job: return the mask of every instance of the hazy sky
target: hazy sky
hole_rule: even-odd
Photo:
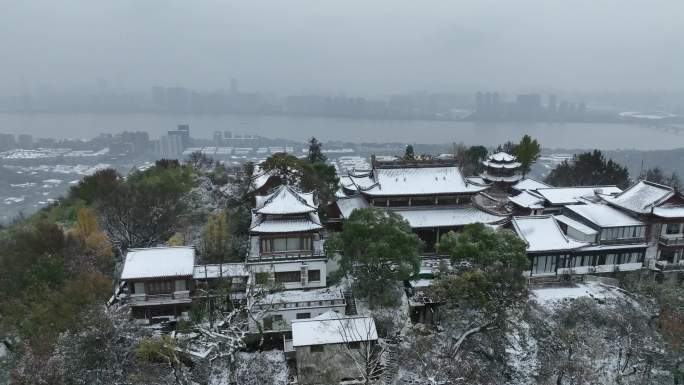
[[[203,89],[226,88],[230,77],[239,79],[241,88],[286,93],[317,91],[355,93],[370,95],[424,89],[439,91],[467,91],[487,88],[512,91],[559,89],[574,91],[640,91],[684,89],[684,0],[339,0],[217,1],[203,0],[0,0],[0,87],[9,91],[49,84],[55,87],[93,86],[102,78],[112,86],[145,89],[155,84],[180,85]]]

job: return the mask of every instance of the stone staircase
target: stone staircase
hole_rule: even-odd
[[[358,314],[357,309],[356,302],[352,292],[349,288],[349,290],[345,290],[343,293],[347,305],[346,308],[346,314],[349,315],[356,315]]]
[[[387,356],[386,365],[382,374],[383,378],[383,382],[385,385],[389,385],[393,384],[398,374],[399,365],[398,360],[398,352],[397,354],[398,346],[396,343],[388,341],[387,348]]]

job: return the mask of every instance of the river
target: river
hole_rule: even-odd
[[[369,120],[309,117],[227,115],[171,115],[149,114],[26,114],[0,113],[0,133],[27,133],[35,137],[74,138],[89,139],[101,133],[114,133],[126,130],[144,130],[150,133],[151,138],[156,138],[180,123],[190,124],[192,137],[211,138],[214,130],[253,134],[271,138],[283,138],[302,141],[314,135],[322,141],[332,140],[359,143],[365,142],[386,143],[390,142],[430,144],[462,142],[468,145],[481,144],[488,146],[500,144],[508,140],[517,141],[525,133],[537,138],[545,148],[583,149],[595,148],[606,150],[628,149],[645,150],[658,150],[684,147],[684,131],[677,132],[628,124],[576,123],[557,124],[514,122],[495,123],[489,122],[424,121],[416,120]]]

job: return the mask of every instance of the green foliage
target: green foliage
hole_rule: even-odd
[[[550,172],[545,181],[545,182],[558,187],[573,186],[606,185],[615,185],[621,188],[626,188],[630,183],[628,169],[614,162],[610,159],[606,160],[600,150],[595,150],[592,152],[588,152],[578,155],[574,161],[570,162],[566,160]]]
[[[204,263],[223,263],[228,254],[230,253],[232,240],[228,215],[225,211],[219,213],[210,217],[204,227],[202,233],[202,255]]]
[[[455,145],[454,150],[454,155],[464,175],[472,175],[477,174],[483,170],[482,161],[487,157],[488,153],[487,149],[483,146],[475,146],[467,147],[461,143],[462,144]]]
[[[144,337],[141,341],[136,351],[136,358],[142,361],[153,363],[166,363],[173,360],[172,357],[176,356],[175,350],[176,346],[173,340],[168,336],[161,336],[160,338]]]
[[[448,253],[454,261],[469,261],[472,265],[472,269],[457,275],[440,276],[437,285],[431,289],[436,297],[466,305],[490,315],[500,321],[505,318],[505,311],[525,299],[526,289],[526,280],[522,273],[529,266],[525,243],[509,230],[493,230],[481,224],[467,225],[458,235],[452,232],[442,237],[438,245],[438,250],[443,253]]]
[[[309,141],[309,145],[308,156],[307,158],[309,163],[313,163],[312,164],[320,162],[325,163],[327,158],[322,152],[322,144],[313,136]]]
[[[110,168],[96,171],[93,175],[84,177],[82,181],[77,185],[71,188],[69,195],[69,199],[78,199],[83,201],[87,204],[92,204],[96,199],[100,199],[115,190],[122,180],[118,172],[114,169]]]
[[[124,183],[119,184],[112,193],[97,199],[96,204],[104,229],[112,240],[122,249],[134,247],[149,247],[165,241],[173,235],[180,219],[186,214],[188,207],[186,198],[192,187],[192,168],[180,166],[177,161],[159,160],[156,166],[144,171],[135,171],[130,174]]]
[[[423,245],[419,238],[412,232],[408,223],[396,213],[368,208],[355,210],[344,224],[341,232],[333,235],[326,243],[326,252],[330,258],[336,257],[336,252],[340,251],[340,269],[346,274],[350,274],[355,278],[360,296],[367,297],[372,305],[377,304],[381,298],[381,293],[394,282],[405,280],[418,273],[420,264],[419,253]]]
[[[528,267],[528,260],[526,256],[526,244],[510,230],[501,230],[495,231],[480,223],[465,226],[461,232],[457,233],[451,232],[441,237],[437,247],[438,251],[450,255],[455,261],[469,261],[483,269],[487,269],[499,263],[508,268],[517,269],[521,271]]]
[[[312,163],[307,160],[302,160],[297,158],[292,155],[283,153],[278,153],[273,155],[261,164],[261,168],[265,171],[273,171],[284,181],[293,186],[305,191],[314,191],[319,202],[321,215],[325,213],[325,207],[333,198],[338,185],[339,180],[336,174],[334,166],[325,162],[321,157],[315,156],[313,157],[320,159]]]
[[[541,147],[535,138],[534,140],[528,135],[524,135],[519,144],[517,145],[515,153],[519,162],[521,163],[521,170],[525,176],[530,170],[533,163],[539,158],[541,151]]]
[[[289,185],[298,186],[304,175],[304,168],[308,163],[302,161],[293,155],[285,153],[276,153],[267,158],[261,165],[262,170],[269,172],[273,172],[280,177],[282,181],[286,181]]]
[[[407,145],[405,149],[405,153],[403,158],[406,160],[414,160],[415,158],[415,152],[413,147],[410,143],[409,145]]]

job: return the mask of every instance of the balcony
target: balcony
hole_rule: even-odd
[[[684,235],[680,234],[673,234],[671,235],[661,235],[659,238],[659,242],[661,245],[668,246],[684,246]]]
[[[178,291],[166,294],[148,294],[144,293],[140,294],[131,294],[129,297],[129,303],[134,306],[140,306],[163,305],[170,304],[191,303],[190,291]]]

